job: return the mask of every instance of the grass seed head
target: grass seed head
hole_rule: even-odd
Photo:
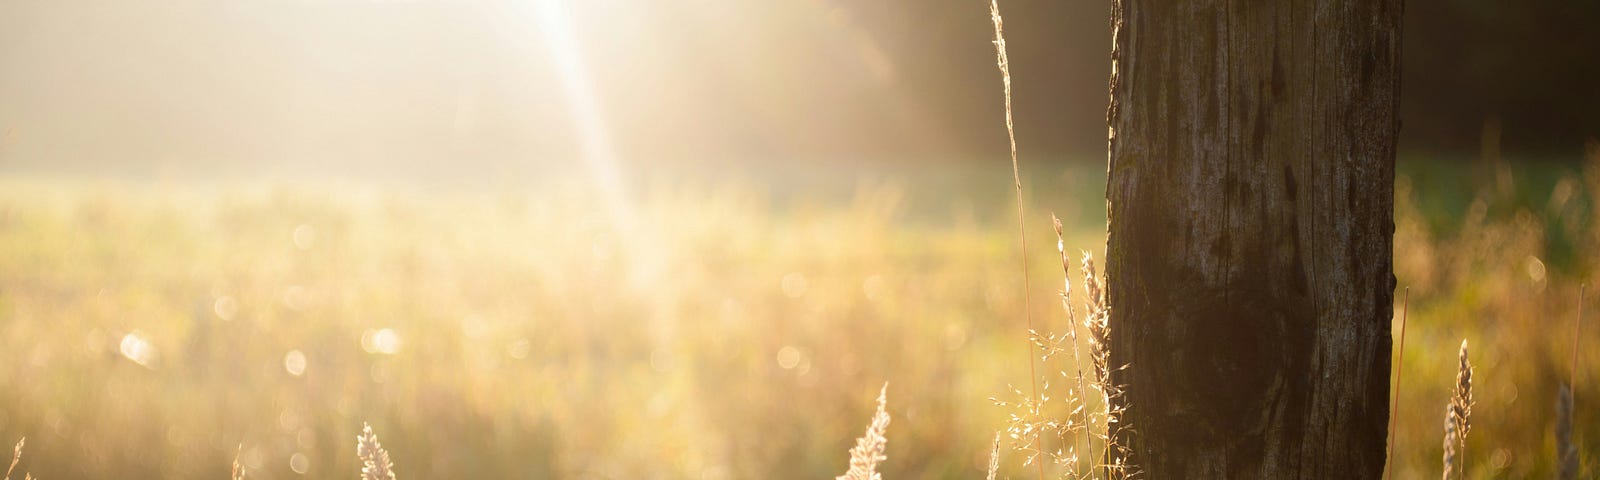
[[[383,449],[377,437],[369,425],[364,423],[362,434],[357,437],[357,453],[363,464],[362,473],[363,480],[396,480],[389,454]]]
[[[838,476],[836,480],[882,480],[881,474],[876,470],[879,463],[887,458],[885,454],[886,440],[885,434],[890,418],[886,411],[886,393],[887,383],[885,383],[877,399],[877,409],[864,435],[857,440],[856,446],[850,450],[851,457],[849,470],[843,475]]]

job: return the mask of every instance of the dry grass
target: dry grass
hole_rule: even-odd
[[[1569,372],[1571,376],[1568,384],[1560,387],[1557,398],[1555,435],[1556,439],[1556,450],[1557,478],[1561,480],[1572,480],[1577,478],[1580,468],[1578,449],[1573,440],[1575,399],[1573,391],[1576,387],[1576,382],[1579,365],[1583,312],[1583,302],[1586,285],[1580,285],[1573,331],[1572,358]]]
[[[13,459],[5,475],[5,480],[9,480],[11,475],[21,460],[22,450],[26,440],[26,436],[18,440],[20,441],[15,446]],[[30,474],[27,478],[31,478]]]
[[[1583,307],[1585,296],[1586,284],[1580,284],[1572,335],[1572,354],[1569,372],[1570,378],[1568,386],[1576,389],[1577,381],[1577,374],[1579,366],[1580,350],[1582,331]]]
[[[992,443],[989,456],[989,461],[986,478],[988,480],[995,480],[999,470],[1000,460],[1000,449],[1001,435],[997,432],[994,437]]]
[[[1099,410],[1092,410],[1085,398],[1087,392],[1082,369],[1075,314],[1071,304],[1070,262],[1066,254],[1063,227],[1058,217],[1051,215],[1065,277],[1060,295],[1069,323],[1065,335],[1041,333],[1034,325],[1029,298],[1027,233],[1022,178],[1018,158],[1012,107],[1012,85],[1002,19],[997,0],[991,0],[990,15],[994,30],[994,46],[1003,86],[1005,117],[1016,202],[1019,246],[1022,262],[1024,313],[1028,330],[1028,344],[1041,352],[1038,359],[1030,354],[1028,368],[1031,398],[1021,398],[1013,403],[996,401],[1001,407],[1014,405],[1021,408],[1010,413],[1007,429],[1023,456],[1023,465],[1036,464],[1040,480],[1047,478],[1044,455],[1066,471],[1063,476],[1070,478],[1091,478],[1103,468],[1105,478],[1132,477],[1132,470],[1124,464],[1125,450],[1117,440],[1125,427],[1119,423],[1120,411],[1115,401],[1121,391],[1110,382],[1109,350],[1109,307],[1105,300],[1103,283],[1094,270],[1092,255],[1084,251],[1082,269],[1087,298],[1084,323],[1089,335],[1090,357],[1095,373],[1092,386],[1098,394]],[[1047,363],[1061,351],[1071,351],[1072,363],[1069,369],[1058,369],[1059,376],[1074,378],[1077,389],[1069,389],[1056,399],[1067,412],[1060,417],[1045,412],[1051,405],[1050,380],[1039,377],[1036,360]],[[1099,437],[1104,448],[1100,454],[1092,453],[1091,436]],[[1046,435],[1055,437],[1058,446],[1052,450],[1045,445]],[[1012,394],[1022,397],[1021,392],[1013,388]],[[1097,464],[1096,459],[1105,459],[1105,465]],[[1082,441],[1081,451],[1074,437]]]
[[[1578,451],[1573,441],[1573,397],[1569,388],[1562,386],[1557,395],[1555,432],[1557,473],[1556,478],[1560,480],[1576,480],[1579,469]]]
[[[551,477],[834,477],[850,438],[859,434],[857,386],[893,378],[907,415],[895,415],[897,453],[876,469],[889,478],[984,476],[993,432],[1013,410],[1045,438],[1038,461],[1083,459],[1049,474],[1067,477],[1101,461],[1102,437],[1083,428],[1101,408],[1088,331],[1088,290],[1074,256],[1069,313],[1040,304],[1035,344],[1016,342],[1024,317],[1023,288],[1010,261],[1018,251],[1008,189],[957,190],[956,198],[995,200],[961,212],[948,187],[906,176],[903,184],[870,185],[842,201],[807,190],[797,201],[777,201],[755,185],[654,185],[640,218],[665,228],[652,242],[665,252],[671,279],[633,290],[628,252],[615,248],[617,232],[582,220],[586,196],[559,190],[475,197],[382,192],[359,198],[309,189],[202,191],[180,186],[156,192],[113,186],[54,188],[9,184],[0,193],[0,349],[9,355],[0,375],[5,434],[66,439],[29,450],[29,463],[16,466],[56,478],[217,478],[236,460],[251,478],[294,478],[287,461],[298,452],[311,459],[306,478],[346,477],[361,470],[347,443],[366,415],[385,429],[384,446],[410,453],[401,461],[412,477],[502,478],[528,472]],[[1550,447],[1558,384],[1567,381],[1574,339],[1549,332],[1598,332],[1572,326],[1579,282],[1599,265],[1600,233],[1583,221],[1592,187],[1557,172],[1549,175],[1561,188],[1519,187],[1531,205],[1488,193],[1447,209],[1426,195],[1426,176],[1411,170],[1397,187],[1396,275],[1413,289],[1399,373],[1405,378],[1443,378],[1457,371],[1459,340],[1471,339],[1473,362],[1494,372],[1474,379],[1475,433],[1459,467],[1485,478],[1552,478],[1560,466]],[[1452,394],[1444,381],[1406,384],[1395,420],[1394,478],[1438,476],[1442,450],[1436,404]],[[1062,249],[1032,256],[1033,271],[1057,271],[1063,248],[1105,241],[1098,210],[1064,208]],[[1027,399],[1020,358],[1042,343],[1060,351],[1038,353],[1041,408],[993,409],[984,398],[1012,380]],[[1098,180],[1085,180],[1079,189],[1039,187],[1030,211],[1094,195]],[[151,368],[129,360],[117,347],[136,330],[161,357]],[[1570,438],[1580,451],[1600,430],[1583,404],[1574,404]],[[363,334],[389,327],[406,341],[397,354],[363,350]],[[1036,466],[1012,451],[1009,434],[997,476],[1033,479]],[[1577,368],[1576,399],[1599,398],[1591,369]],[[1032,186],[1096,173],[1058,169],[1028,180]],[[305,375],[287,374],[283,361],[291,350],[305,354]],[[292,240],[298,225],[315,227],[315,242],[302,250]],[[1068,290],[1053,280],[1039,283],[1035,296]],[[1600,350],[1576,349],[1581,364],[1592,364]],[[220,297],[229,297],[231,319],[217,315]]]
[[[1454,393],[1448,402],[1445,427],[1443,465],[1443,478],[1447,480],[1454,478],[1465,478],[1466,439],[1471,427],[1470,418],[1473,404],[1472,393],[1472,380],[1473,370],[1468,358],[1467,341],[1462,340],[1458,358],[1459,364]]]
[[[242,444],[240,447],[236,449],[232,465],[231,475],[230,476],[231,480],[245,480],[246,476],[246,470],[239,460],[239,455],[242,450]]]
[[[1089,355],[1094,374],[1090,386],[1098,394],[1103,408],[1100,412],[1099,421],[1090,423],[1091,432],[1101,436],[1103,448],[1099,456],[1105,460],[1099,467],[1107,478],[1136,478],[1139,474],[1137,466],[1126,463],[1129,446],[1122,442],[1132,431],[1122,419],[1123,408],[1121,403],[1122,387],[1114,382],[1111,375],[1114,370],[1127,368],[1127,365],[1113,366],[1110,361],[1111,310],[1105,295],[1104,279],[1097,273],[1092,253],[1083,252],[1081,268],[1086,292],[1086,313],[1084,322],[1088,337]]]
[[[1022,200],[1022,168],[1016,156],[1016,129],[1011,112],[1011,58],[1006,56],[1005,39],[1005,22],[1000,15],[1000,1],[989,0],[989,18],[995,27],[995,65],[999,70],[1005,98],[1005,125],[1006,141],[1011,148],[1011,186],[1016,197],[1016,225],[1022,274],[1022,317],[1026,318],[1028,345],[1048,350],[1034,325],[1034,310],[1030,309],[1032,303],[1027,252],[1027,209]],[[1014,432],[1013,438],[1029,438],[1030,445],[1020,447],[1028,452],[1024,463],[1037,462],[1039,479],[1045,478],[1045,464],[1037,459],[1040,454],[1046,454],[1043,433],[1046,429],[1071,430],[1070,420],[1063,426],[1046,417],[1042,410],[1048,400],[1048,395],[1040,393],[1037,361],[1034,357],[1034,350],[1029,350],[1027,357],[1027,379],[1033,397],[1020,404],[1031,408],[1019,432]],[[1060,462],[1077,462],[1077,454],[1059,450],[1051,454]],[[1018,430],[1019,418],[1013,413],[1012,430]],[[1046,380],[1045,389],[1051,389]]]
[[[1065,252],[1065,233],[1058,219],[1054,219],[1058,254],[1063,273],[1062,308],[1068,320],[1066,332],[1061,334],[1030,331],[1029,343],[1038,350],[1050,378],[1041,379],[1044,392],[1035,404],[1032,397],[1015,388],[1010,391],[1011,400],[991,399],[999,407],[1011,409],[1005,431],[1013,442],[1013,449],[1021,454],[1023,466],[1053,464],[1062,478],[1131,478],[1137,476],[1137,470],[1125,463],[1127,448],[1118,441],[1129,432],[1120,420],[1122,411],[1116,402],[1122,391],[1111,379],[1112,368],[1109,358],[1110,308],[1106,302],[1103,280],[1096,271],[1092,254],[1084,251],[1076,273],[1083,283],[1083,316],[1081,324],[1088,334],[1082,339],[1077,333],[1080,323],[1072,301],[1073,262]],[[1084,373],[1080,343],[1086,341],[1091,373]],[[1050,379],[1066,380],[1066,387]]]
[[[382,192],[373,200],[315,191],[206,193],[180,188],[164,193],[55,189],[62,201],[18,187],[0,190],[0,251],[0,299],[0,350],[11,356],[1,374],[4,433],[34,437],[60,429],[72,448],[40,451],[23,466],[52,478],[214,478],[228,474],[235,456],[251,478],[291,478],[290,460],[297,452],[310,460],[305,477],[331,478],[360,471],[347,443],[368,416],[389,450],[421,453],[395,459],[413,477],[503,478],[521,473],[552,478],[672,476],[721,478],[834,477],[847,432],[861,434],[848,412],[862,400],[852,386],[890,380],[921,416],[893,418],[910,435],[881,471],[917,476],[982,475],[990,436],[1003,417],[985,398],[1018,374],[1026,345],[1005,340],[1024,329],[1017,271],[994,263],[1017,252],[1012,230],[945,216],[959,200],[886,185],[862,187],[858,199],[794,208],[749,185],[653,188],[641,217],[661,228],[650,244],[664,252],[671,277],[631,288],[631,254],[617,248],[617,232],[582,220],[583,196],[559,191],[483,197]],[[120,348],[126,338],[160,354],[151,368],[133,361]],[[395,354],[362,342],[386,328],[402,341]],[[302,250],[292,234],[302,224],[315,229],[315,240]],[[1089,244],[1099,237],[1073,224],[1068,241]],[[1007,217],[1004,203],[978,210],[977,218]],[[288,359],[305,362],[300,376],[285,367]],[[432,430],[432,440],[396,434]]]
[[[1056,236],[1058,254],[1060,258],[1063,275],[1062,290],[1059,292],[1063,309],[1067,315],[1067,342],[1072,353],[1072,375],[1079,393],[1087,391],[1081,359],[1081,350],[1077,333],[1077,321],[1075,309],[1072,305],[1072,283],[1071,262],[1067,254],[1064,227],[1058,216],[1052,214],[1052,223]],[[1088,428],[1080,428],[1079,432],[1083,445],[1083,452],[1088,452],[1092,450]],[[1081,408],[1078,412],[1079,425],[1086,425],[1091,417],[1088,408]]]
[[[1013,403],[995,401],[1001,406],[1018,406],[1019,410],[1011,412],[1007,428],[1023,457],[1023,465],[1036,464],[1040,480],[1047,478],[1044,456],[1066,471],[1063,476],[1070,478],[1092,478],[1100,467],[1104,467],[1106,478],[1129,476],[1116,440],[1122,427],[1118,422],[1119,410],[1112,400],[1119,395],[1109,380],[1108,322],[1109,309],[1105,301],[1103,284],[1094,271],[1092,256],[1085,251],[1083,261],[1085,289],[1088,297],[1085,319],[1091,350],[1090,357],[1096,373],[1093,386],[1099,394],[1100,410],[1092,411],[1085,401],[1086,387],[1083,377],[1075,314],[1071,306],[1070,263],[1065,252],[1065,241],[1060,219],[1052,215],[1059,254],[1066,277],[1060,294],[1069,322],[1065,335],[1041,333],[1034,325],[1029,298],[1027,233],[1022,178],[1018,158],[1012,107],[1012,85],[1002,19],[997,0],[991,0],[990,15],[993,26],[996,61],[1002,78],[1006,125],[1016,201],[1019,246],[1022,262],[1024,313],[1028,330],[1028,344],[1041,352],[1038,360],[1030,353],[1028,368],[1031,398],[1021,398]],[[1068,390],[1058,397],[1052,397],[1050,379],[1041,379],[1037,365],[1039,359],[1048,364],[1054,355],[1069,350],[1073,356],[1070,369],[1058,369],[1059,376],[1074,378],[1077,388]],[[1053,398],[1067,410],[1064,416],[1055,416],[1046,412]],[[1105,448],[1102,454],[1092,454],[1091,436],[1098,436]],[[1045,444],[1046,436],[1054,436],[1058,446],[1051,450]],[[1106,458],[1106,465],[1096,465],[1096,458]],[[1014,396],[1022,397],[1021,392],[1012,388]],[[1083,441],[1081,451],[1075,438]]]
[[[1021,172],[1015,135],[1012,106],[1012,89],[1009,62],[1003,30],[1003,21],[997,0],[991,0],[990,15],[994,30],[993,44],[996,52],[996,64],[1000,72],[1003,85],[1005,119],[1012,170],[1013,190],[1015,194],[1020,261],[1023,284],[1023,313],[1029,336],[1037,336],[1032,316],[1030,291],[1026,220]],[[1029,403],[1032,407],[1031,417],[1035,419],[1043,418],[1041,410],[1046,400],[1040,392],[1036,363],[1031,349],[1028,356],[1029,380],[1033,398]],[[1029,448],[1034,452],[1029,461],[1045,448],[1036,430],[1031,434],[1035,443]],[[1041,480],[1046,476],[1042,462],[1038,471]]]
[[[382,446],[369,424],[363,424],[362,434],[357,437],[357,455],[362,463],[361,475],[363,480],[396,480],[392,462],[387,451]]]
[[[1107,398],[1114,397],[1117,390],[1111,383],[1110,376],[1111,372],[1109,343],[1110,327],[1110,309],[1105,297],[1103,283],[1096,270],[1092,253],[1083,252],[1081,267],[1087,297],[1084,324],[1088,334],[1090,357],[1097,389]]]
[[[1395,468],[1386,461],[1393,458],[1396,440],[1395,429],[1399,416],[1399,404],[1404,354],[1406,322],[1409,315],[1410,291],[1408,286],[1404,291],[1400,324],[1400,337],[1396,348],[1393,391],[1389,414],[1390,419],[1387,434],[1387,442],[1385,479],[1392,478]]]
[[[878,470],[878,465],[887,458],[885,451],[887,442],[886,431],[891,419],[886,410],[886,395],[887,383],[885,383],[877,399],[877,408],[863,436],[858,439],[855,446],[849,451],[850,455],[849,468],[845,474],[838,476],[836,480],[883,480]]]

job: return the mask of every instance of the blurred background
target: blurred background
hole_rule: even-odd
[[[1028,383],[1024,310],[1049,332],[1070,328],[1053,294],[1062,280],[1046,213],[1064,218],[1068,252],[1103,251],[1108,1],[1003,1],[1029,218],[1032,305],[1024,305],[1001,96],[986,1],[912,0],[123,1],[0,0],[0,390],[0,442],[29,437],[20,468],[47,478],[218,478],[237,456],[255,478],[352,477],[359,473],[352,437],[370,421],[408,478],[824,478],[842,472],[885,380],[892,416],[886,473],[893,478],[976,478],[987,463],[989,440],[1010,412],[990,401]],[[1396,465],[1403,477],[1437,474],[1443,409],[1460,339],[1470,339],[1480,382],[1468,470],[1475,478],[1550,475],[1556,386],[1570,377],[1578,290],[1600,266],[1600,226],[1591,221],[1600,199],[1599,2],[1406,1],[1395,265],[1400,285],[1412,288]],[[1577,439],[1587,453],[1600,428],[1585,399],[1600,398],[1594,326],[1579,334]],[[1020,476],[1021,457],[1010,456],[1005,469]]]

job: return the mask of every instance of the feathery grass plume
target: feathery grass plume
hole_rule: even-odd
[[[383,448],[369,424],[363,423],[363,433],[357,437],[357,453],[363,464],[362,473],[362,480],[396,480],[389,454]]]
[[[22,437],[14,448],[14,457],[5,475],[5,480],[9,480],[12,472],[20,461],[20,457],[25,443],[26,437]]]
[[[1106,302],[1103,285],[1096,271],[1092,254],[1084,251],[1081,266],[1086,294],[1086,309],[1084,321],[1085,327],[1089,334],[1090,357],[1093,368],[1095,381],[1103,387],[1109,386],[1110,382],[1109,374],[1111,370],[1109,362],[1109,307]],[[1108,389],[1102,393],[1111,393]]]
[[[876,470],[878,464],[887,458],[885,454],[886,440],[885,433],[891,417],[886,413],[886,394],[887,382],[879,392],[877,409],[864,435],[857,440],[856,446],[849,451],[851,456],[850,467],[844,475],[838,476],[835,480],[882,480],[881,474]]]
[[[1386,457],[1388,465],[1385,471],[1385,479],[1392,478],[1394,468],[1394,446],[1397,440],[1395,431],[1398,411],[1403,361],[1403,355],[1405,344],[1406,323],[1409,309],[1409,286],[1404,289],[1404,299],[1402,305],[1401,332],[1396,354],[1395,379],[1393,398],[1390,409],[1390,419],[1388,433],[1388,451]]]
[[[1063,226],[1059,218],[1052,213],[1052,222],[1058,241],[1057,245],[1064,273],[1063,288],[1060,294],[1063,308],[1068,316],[1068,337],[1073,357],[1073,371],[1078,387],[1078,392],[1087,392],[1081,365],[1081,356],[1078,342],[1076,314],[1071,302],[1071,263],[1065,250]],[[1084,452],[1088,452],[1091,448],[1087,430],[1083,428],[1082,437],[1084,445]],[[1086,409],[1080,409],[1086,424],[1088,413]]]
[[[1089,413],[1081,386],[1076,389],[1069,386],[1064,392],[1052,393],[1052,384],[1047,378],[1041,386],[1039,403],[1035,405],[1033,397],[1017,388],[1008,386],[1015,400],[1008,401],[990,397],[995,406],[1014,408],[1009,414],[1005,431],[1014,442],[1013,449],[1022,454],[1022,465],[1027,466],[1035,462],[1051,462],[1074,471],[1074,477],[1082,477],[1078,470],[1085,465],[1080,459],[1081,452],[1074,436],[1088,434]],[[1058,359],[1071,349],[1064,344],[1074,341],[1067,335],[1030,332],[1029,341],[1041,351],[1040,360],[1049,370],[1052,359]],[[1055,372],[1064,378],[1071,378],[1064,364]],[[1055,448],[1046,447],[1047,436],[1054,436]],[[1056,413],[1065,413],[1065,418],[1057,418]]]
[[[239,456],[242,449],[242,443],[236,450],[236,454],[233,460],[232,469],[231,480],[245,480],[246,475],[246,471],[239,461]]]
[[[1447,480],[1457,471],[1464,477],[1465,468],[1465,447],[1467,435],[1470,429],[1471,408],[1473,404],[1471,392],[1472,370],[1468,357],[1467,341],[1463,340],[1460,348],[1458,373],[1455,390],[1447,407],[1444,444],[1444,463],[1443,478]]]
[[[1111,310],[1107,300],[1104,281],[1097,272],[1092,254],[1085,251],[1082,258],[1081,268],[1086,296],[1084,325],[1088,335],[1090,361],[1094,374],[1092,378],[1091,387],[1098,391],[1104,406],[1102,417],[1104,430],[1102,439],[1105,463],[1099,467],[1106,469],[1106,478],[1132,478],[1138,474],[1135,466],[1127,464],[1125,460],[1129,455],[1129,447],[1118,442],[1124,433],[1133,433],[1121,419],[1125,407],[1116,402],[1122,395],[1122,388],[1113,382],[1110,373],[1127,366],[1113,367],[1110,362],[1110,326],[1109,321]]]
[[[995,480],[999,467],[999,451],[1001,435],[997,431],[992,442],[990,458],[987,471],[987,480]]]
[[[1573,410],[1574,406],[1572,392],[1568,387],[1562,386],[1558,392],[1557,405],[1557,417],[1555,429],[1557,462],[1558,466],[1557,480],[1576,480],[1579,469],[1577,449],[1572,440],[1573,432]]]
[[[1071,299],[1072,284],[1075,280],[1072,261],[1065,253],[1064,230],[1059,219],[1052,215],[1064,276],[1060,299],[1069,319],[1069,330],[1062,334],[1046,334],[1031,330],[1029,340],[1039,351],[1044,368],[1069,380],[1068,386],[1060,391],[1053,391],[1051,383],[1046,379],[1040,388],[1038,400],[1015,387],[1009,387],[1015,400],[1006,401],[990,398],[998,406],[1015,408],[1009,415],[1005,432],[1012,440],[1014,450],[1022,454],[1022,466],[1038,462],[1042,471],[1047,461],[1072,472],[1060,474],[1065,478],[1088,478],[1096,476],[1098,460],[1109,456],[1092,454],[1095,439],[1101,439],[1107,447],[1114,445],[1109,438],[1119,430],[1107,426],[1114,424],[1118,411],[1093,408],[1088,399],[1090,390],[1097,392],[1103,405],[1112,408],[1109,398],[1115,397],[1116,389],[1105,388],[1097,381],[1092,385],[1087,383],[1082,350],[1078,343],[1076,310]],[[1087,310],[1090,314],[1104,314],[1103,296],[1095,296],[1101,305],[1090,306]],[[1066,366],[1063,355],[1070,352],[1071,367]],[[1059,367],[1051,363],[1052,358],[1063,362]]]
[[[1031,318],[1031,303],[1024,201],[1013,119],[1011,77],[1009,71],[1009,62],[1003,32],[1003,20],[998,7],[998,0],[991,0],[990,13],[995,35],[993,42],[996,52],[996,64],[1002,76],[1006,124],[1013,175],[1019,236],[1020,252],[1019,257],[1023,279],[1023,309],[1026,323],[1030,337],[1038,335]],[[1032,416],[1036,418],[1041,416],[1040,410],[1043,400],[1039,392],[1037,369],[1031,347],[1028,353],[1030,383],[1033,396],[1031,403],[1033,409]],[[1036,451],[1043,451],[1042,439],[1036,438],[1036,443],[1032,448]],[[1040,480],[1046,478],[1042,462],[1039,466]]]

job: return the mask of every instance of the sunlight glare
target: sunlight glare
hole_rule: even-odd
[[[291,350],[285,355],[284,362],[285,369],[291,376],[300,376],[304,374],[307,364],[307,359],[303,353],[299,350]]]
[[[572,27],[572,22],[563,0],[535,0],[537,10],[534,14],[556,68],[572,122],[574,123],[583,160],[593,178],[611,221],[620,227],[633,224],[628,207],[627,190],[618,167],[619,158],[609,137],[609,129],[603,117],[599,97],[593,88],[594,84],[582,59],[582,51]]]
[[[363,348],[366,352],[374,354],[393,355],[398,353],[402,345],[402,340],[400,335],[392,328],[384,328],[377,330],[368,330],[362,335],[361,342]]]
[[[635,288],[648,288],[663,272],[664,254],[658,246],[645,240],[653,237],[634,215],[635,206],[619,166],[621,160],[610,137],[610,129],[603,116],[600,93],[595,90],[593,80],[583,58],[583,51],[573,27],[573,20],[565,0],[533,0],[536,9],[532,12],[557,71],[571,121],[576,131],[580,155],[591,176],[610,225],[623,237],[630,256],[630,281]]]
[[[156,349],[147,339],[143,333],[138,331],[134,331],[125,335],[121,341],[119,347],[120,353],[126,358],[141,366],[153,369],[156,356]]]

